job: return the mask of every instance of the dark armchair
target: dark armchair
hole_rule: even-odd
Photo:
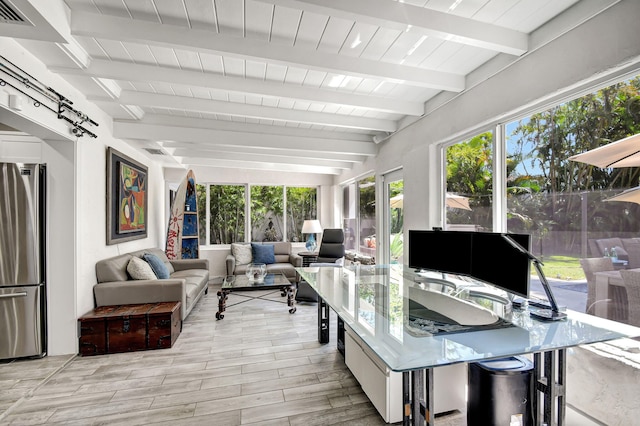
[[[325,229],[322,238],[318,254],[317,260],[308,266],[329,266],[338,267],[343,265],[345,253],[344,240],[344,233],[342,229]],[[305,281],[299,281],[296,296],[296,301],[317,302],[317,294],[313,288]]]
[[[344,231],[341,229],[325,229],[322,238],[316,262],[319,263],[339,263],[345,257],[344,235]]]

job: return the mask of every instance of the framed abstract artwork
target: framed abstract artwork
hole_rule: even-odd
[[[147,184],[148,168],[142,164],[112,148],[107,147],[107,245],[110,245],[147,237],[148,206],[148,188]]]

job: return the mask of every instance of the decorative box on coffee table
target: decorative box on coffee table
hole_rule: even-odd
[[[163,302],[146,304],[106,306],[96,308],[78,319],[79,333],[79,349],[80,355],[95,355],[153,349],[170,348],[180,334],[182,322],[180,316],[180,302]]]

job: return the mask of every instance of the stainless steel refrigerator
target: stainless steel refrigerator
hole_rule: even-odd
[[[40,357],[46,355],[46,299],[45,274],[46,268],[45,245],[46,166],[41,164],[0,163],[0,360],[28,357]]]

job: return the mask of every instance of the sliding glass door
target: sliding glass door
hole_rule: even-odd
[[[403,179],[402,170],[398,170],[387,174],[383,176],[385,205],[384,212],[384,228],[382,245],[383,249],[381,255],[383,256],[382,263],[392,263],[403,264]]]

